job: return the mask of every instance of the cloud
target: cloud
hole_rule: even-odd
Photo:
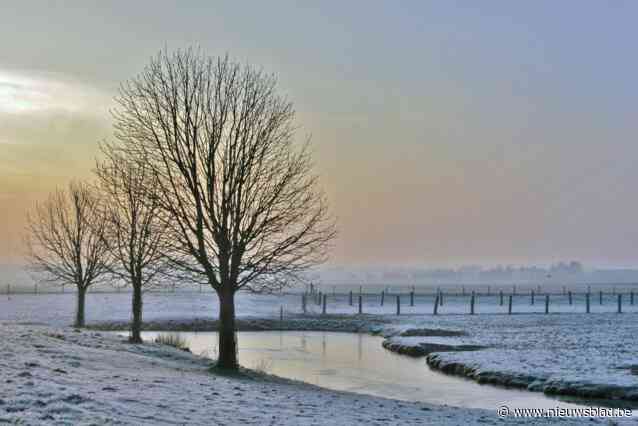
[[[87,115],[102,115],[111,103],[111,96],[93,87],[61,76],[44,73],[6,71],[0,70],[0,116],[6,119],[11,115],[20,115],[45,112],[56,112],[77,113]]]
[[[21,237],[25,224],[26,213],[36,201],[44,198],[49,192],[75,178],[90,178],[98,148],[98,142],[111,134],[108,110],[111,104],[111,96],[93,87],[58,76],[47,74],[21,73],[0,71],[0,234],[3,238],[0,244],[0,262],[12,256],[18,256],[22,251]]]

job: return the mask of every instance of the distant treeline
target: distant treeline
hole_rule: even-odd
[[[335,267],[325,268],[315,273],[316,280],[326,284],[382,284],[386,283],[409,284],[427,284],[446,285],[469,284],[552,284],[556,285],[577,284],[626,283],[638,283],[638,269],[587,269],[579,262],[574,261],[567,263],[560,262],[549,267],[527,266],[499,266],[491,268],[486,268],[475,266],[466,266],[458,268],[378,267]]]

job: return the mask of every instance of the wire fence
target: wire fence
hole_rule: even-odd
[[[300,309],[301,313],[342,314],[429,314],[436,315],[448,313],[455,314],[504,313],[508,314],[523,313],[549,313],[638,312],[637,296],[638,290],[633,287],[628,288],[607,288],[595,290],[589,287],[586,291],[575,291],[566,288],[562,291],[541,291],[537,288],[526,291],[505,291],[501,289],[481,291],[449,291],[437,290],[433,292],[418,292],[414,290],[407,292],[388,291],[383,290],[379,293],[360,292],[351,291],[344,293],[314,291],[300,294]]]

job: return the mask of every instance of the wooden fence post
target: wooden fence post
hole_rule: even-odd
[[[568,297],[569,305],[572,305],[572,293],[570,290],[568,293]]]
[[[622,313],[622,294],[620,293],[618,293],[617,298],[617,302],[618,306],[617,309],[617,313]]]
[[[470,302],[470,314],[473,315],[474,315],[475,311],[475,291],[472,291]]]
[[[512,313],[512,303],[513,295],[511,294],[509,295],[508,308],[508,314],[511,315]]]
[[[503,298],[503,292],[504,291],[500,290],[499,291],[500,303],[499,301],[500,306],[503,306],[504,303]]]
[[[323,297],[322,314],[326,315],[327,301],[327,295],[325,294],[324,293]]]
[[[443,306],[443,292],[440,291],[439,294],[439,305],[442,306]]]
[[[362,294],[359,294],[358,301],[358,313],[361,314],[363,313],[362,306]]]
[[[438,313],[439,299],[439,295],[438,292],[435,298],[433,309],[433,315],[437,315]]]
[[[301,299],[302,308],[302,312],[305,314],[307,310],[306,303],[306,293],[303,293]]]
[[[634,294],[633,289],[630,293],[630,305],[634,305]]]
[[[349,293],[349,306],[353,306],[353,294],[352,289]]]
[[[283,322],[283,306],[281,306],[280,309],[280,321]]]
[[[381,300],[380,305],[383,306],[384,306],[385,292],[385,290],[382,290],[381,295]]]
[[[535,295],[534,290],[531,290],[530,297],[531,295],[531,305],[534,305],[535,301]]]
[[[603,293],[602,289],[599,293],[599,304],[602,305],[603,303]]]
[[[397,294],[396,299],[396,314],[397,316],[400,315],[400,295]]]
[[[414,307],[414,291],[413,289],[410,293],[410,306]]]
[[[590,313],[590,292],[586,293],[586,313]]]
[[[549,312],[549,308],[550,298],[549,294],[546,294],[545,297],[545,314],[548,314]]]

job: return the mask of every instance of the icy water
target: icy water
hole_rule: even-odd
[[[396,399],[471,408],[495,409],[504,404],[510,407],[533,408],[578,407],[574,403],[550,398],[540,393],[477,384],[473,381],[443,374],[429,369],[424,360],[411,358],[387,351],[381,345],[382,337],[361,334],[326,332],[239,332],[238,337],[240,363],[245,367],[262,370],[278,376],[302,381],[330,389],[354,392]],[[192,352],[198,354],[204,354],[214,357],[217,344],[217,334],[213,332],[187,333],[181,332],[181,336],[186,339]],[[143,338],[151,341],[158,333],[145,331]]]

